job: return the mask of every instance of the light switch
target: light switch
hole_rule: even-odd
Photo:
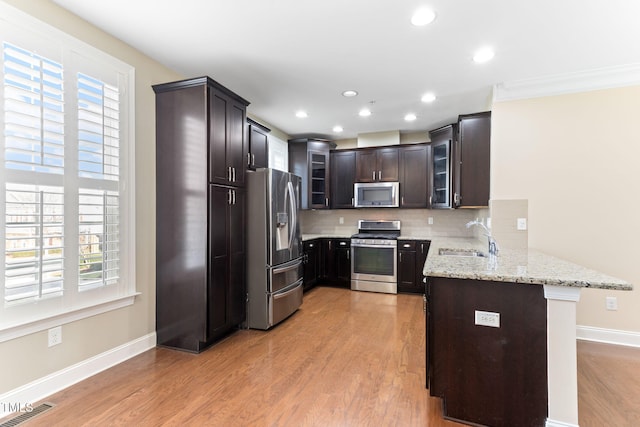
[[[517,221],[517,230],[527,230],[527,218],[518,218]]]

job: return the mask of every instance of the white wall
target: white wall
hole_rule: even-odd
[[[636,289],[630,292],[583,289],[578,305],[577,325],[640,333],[640,294],[639,243],[640,233],[638,188],[640,184],[640,127],[637,123],[640,112],[640,86],[628,87],[512,101],[496,102],[492,109],[491,199],[500,200],[527,199],[529,219],[529,246],[635,284]],[[605,296],[618,297],[618,311],[606,311]]]
[[[135,70],[136,186],[136,288],[141,294],[131,306],[68,324],[62,326],[62,344],[47,348],[47,332],[44,331],[1,343],[2,374],[0,378],[0,395],[16,388],[124,344],[153,333],[155,329],[155,98],[150,85],[175,80],[182,77],[133,49],[46,0],[6,0],[7,3],[80,39],[134,66]]]

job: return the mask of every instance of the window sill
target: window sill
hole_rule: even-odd
[[[129,295],[115,298],[85,307],[78,308],[68,312],[36,320],[23,324],[8,326],[0,330],[0,343],[42,331],[53,327],[72,322],[118,309],[134,304],[135,297],[141,294],[139,291]]]

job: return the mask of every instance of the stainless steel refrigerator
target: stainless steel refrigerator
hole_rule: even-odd
[[[302,303],[303,287],[302,243],[298,214],[300,206],[300,193],[301,177],[278,170],[266,168],[247,173],[247,286],[248,292],[247,315],[247,324],[249,328],[266,330],[284,320],[296,311]]]

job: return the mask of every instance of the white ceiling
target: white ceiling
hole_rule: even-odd
[[[352,138],[359,133],[398,130],[402,133],[427,130],[456,121],[457,115],[490,109],[492,85],[499,83],[620,65],[640,63],[640,1],[634,0],[285,0],[113,0],[106,1],[52,0],[186,77],[208,75],[251,102],[249,112],[292,136],[315,135],[333,139]],[[421,6],[428,6],[437,13],[436,20],[425,28],[410,25],[411,14]],[[484,46],[492,46],[497,54],[488,64],[477,64],[472,61],[473,52]],[[358,116],[358,110],[372,101],[372,115],[366,119]],[[421,103],[420,97],[430,90],[439,98],[432,104]],[[359,96],[347,99],[340,94],[346,89],[358,90]],[[411,111],[417,115],[417,121],[409,123],[402,118]],[[305,109],[309,116],[304,119],[295,118],[295,111]],[[336,123],[345,127],[342,135],[331,132]]]

